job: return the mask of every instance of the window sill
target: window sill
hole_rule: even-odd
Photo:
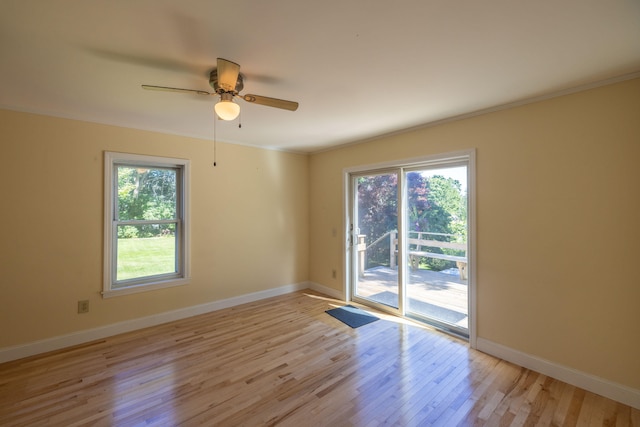
[[[144,292],[184,285],[190,283],[190,278],[183,278],[181,279],[175,279],[163,281],[149,283],[117,289],[113,289],[102,292],[103,298],[108,298]]]

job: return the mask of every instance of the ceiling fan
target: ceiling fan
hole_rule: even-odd
[[[186,89],[151,85],[142,85],[142,89],[174,92],[193,93],[200,95],[219,95],[220,99],[213,108],[221,120],[234,120],[239,114],[240,110],[240,106],[233,101],[234,97],[240,97],[246,102],[293,111],[297,110],[299,104],[296,102],[251,94],[241,95],[239,93],[243,88],[243,76],[240,72],[240,65],[231,61],[221,58],[217,58],[217,68],[211,71],[209,81],[210,86],[214,89],[213,93],[201,90]]]

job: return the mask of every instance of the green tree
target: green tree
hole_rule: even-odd
[[[170,219],[175,218],[176,212],[176,171],[172,169],[153,168],[149,169],[124,166],[118,166],[118,215],[121,220],[147,220]],[[159,235],[166,229],[155,225],[132,226],[120,227],[118,233],[119,237],[151,237]]]
[[[358,178],[357,186],[358,202],[358,217],[359,233],[366,235],[365,241],[368,247],[368,268],[374,265],[388,265],[390,256],[388,240],[385,244],[370,245],[379,238],[390,231],[397,229],[397,178],[395,174],[383,174]]]
[[[467,229],[466,225],[467,221],[467,211],[466,194],[463,194],[460,182],[452,178],[448,178],[438,175],[436,175],[429,178],[429,183],[431,191],[431,197],[446,211],[449,216],[448,233],[461,236],[461,241],[466,241],[466,237]]]
[[[439,175],[426,176],[419,172],[411,172],[406,175],[407,201],[407,225],[412,237],[416,237],[418,232],[425,232],[445,234],[466,234],[466,196],[462,194],[460,181]],[[395,174],[378,175],[358,178],[358,213],[360,234],[365,234],[368,248],[368,268],[375,265],[388,265],[390,256],[388,240],[369,246],[384,234],[397,229],[397,179]],[[437,259],[428,259],[424,262],[428,268],[440,270],[454,266],[453,262]],[[432,240],[450,241],[451,237],[435,234],[427,237]],[[428,248],[433,252],[456,254],[453,250],[434,248]]]
[[[432,180],[424,176],[418,172],[412,172],[407,174],[407,206],[409,231],[418,231],[444,233],[450,233],[451,214],[442,206],[442,192],[434,192]]]

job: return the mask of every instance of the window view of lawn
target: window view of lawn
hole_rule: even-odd
[[[187,284],[189,276],[188,247],[189,228],[188,220],[189,160],[123,153],[105,152],[105,209],[108,213],[105,217],[105,258],[103,296],[109,297]]]
[[[139,238],[119,238],[117,242],[118,247],[117,266],[117,281],[125,280],[134,278],[164,274],[176,272],[175,245],[175,236],[161,236],[163,237]]]

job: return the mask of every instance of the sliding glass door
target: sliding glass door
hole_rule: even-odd
[[[354,245],[353,259],[354,283],[353,290],[355,296],[377,304],[381,304],[393,309],[399,309],[399,278],[396,270],[390,267],[390,260],[397,255],[397,250],[390,245],[390,237],[398,228],[398,171],[392,171],[359,175],[354,175],[352,179],[354,194],[354,219],[352,237]]]
[[[390,169],[354,172],[349,175],[351,204],[350,208],[351,246],[350,256],[351,284],[351,298],[356,301],[431,324],[441,329],[463,336],[469,337],[469,275],[470,255],[468,214],[469,210],[469,160],[463,157],[406,166],[402,165]]]

